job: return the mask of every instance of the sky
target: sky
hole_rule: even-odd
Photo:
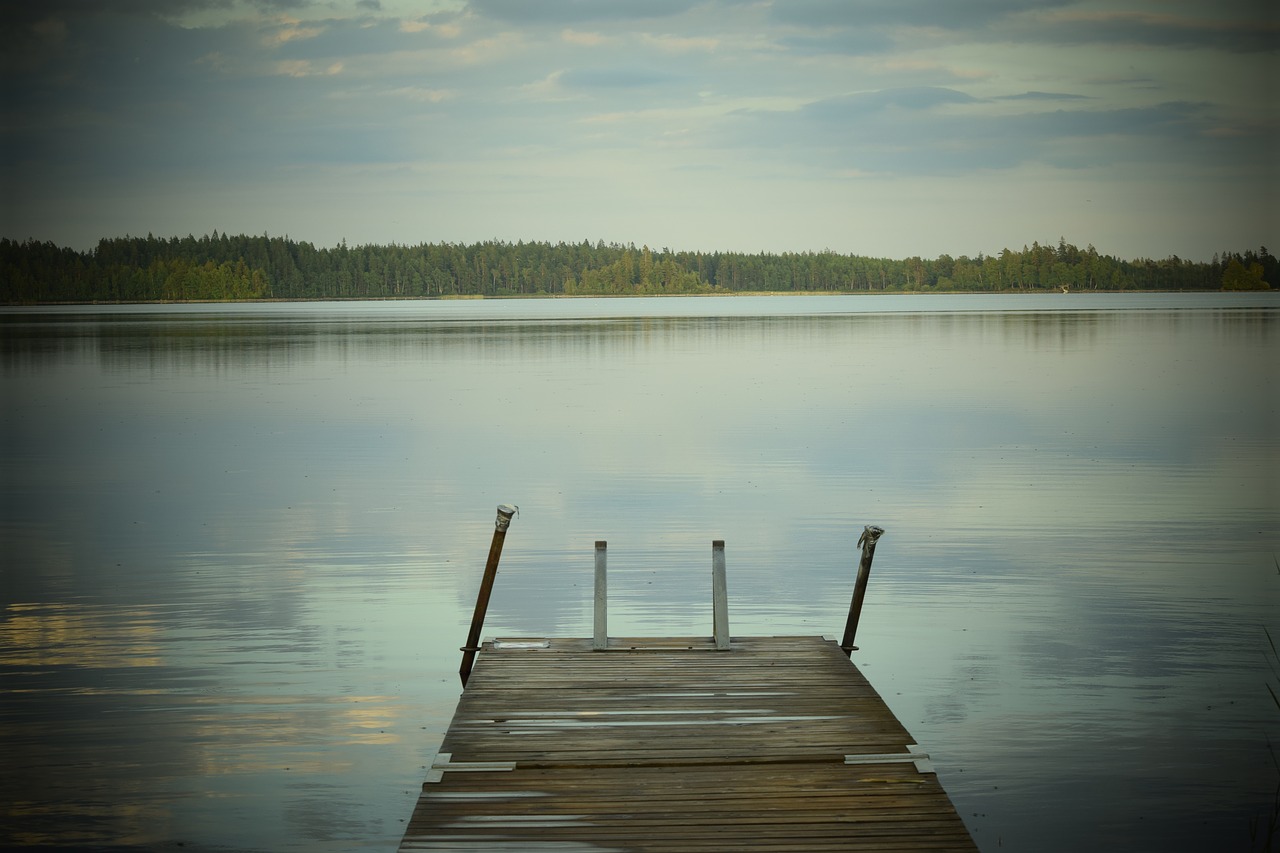
[[[1261,0],[337,0],[0,0],[1,149],[0,237],[42,240],[86,251],[106,236],[266,233],[325,246],[526,240],[614,242],[680,250],[760,252],[823,251],[894,258],[975,255],[1060,240],[1121,257],[1210,259],[1214,253],[1280,245],[1280,4]]]

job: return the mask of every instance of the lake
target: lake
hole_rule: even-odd
[[[864,524],[883,526],[853,658],[934,760],[940,778],[983,851],[1261,851],[1280,781],[1280,666],[1270,641],[1280,642],[1280,300],[1272,294],[1046,294],[986,296],[889,295],[0,308],[0,606],[1,844],[102,850],[267,851],[394,850],[460,691],[457,670],[499,503],[517,504],[483,635],[591,635],[593,541],[609,540],[611,634],[711,634],[710,540],[725,539],[732,633],[840,635],[847,612]]]

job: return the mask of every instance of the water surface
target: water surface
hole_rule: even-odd
[[[1267,745],[1280,743],[1280,713],[1265,685],[1280,688],[1264,627],[1280,642],[1276,303],[1270,295],[1062,295],[523,300],[10,309],[0,316],[0,544],[3,548],[0,629],[4,844],[203,851],[393,850],[458,696],[458,662],[498,503],[517,503],[485,634],[590,634],[592,542],[610,541],[610,629],[617,634],[710,634],[710,540],[726,539],[734,634],[837,634],[843,626],[863,524],[883,525],[855,659],[939,766],[940,777],[983,850],[1251,850],[1250,820],[1270,816],[1279,775]]]

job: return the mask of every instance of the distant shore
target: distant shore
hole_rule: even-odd
[[[1003,250],[997,255],[894,259],[826,252],[755,253],[657,250],[626,244],[483,243],[321,247],[281,237],[214,234],[203,238],[104,238],[92,252],[78,252],[46,243],[0,239],[0,301],[10,304],[179,304],[185,302],[392,300],[460,298],[541,298],[686,295],[812,295],[1214,291],[1219,290],[1266,290],[1280,280],[1280,261],[1266,250],[1220,253],[1206,263],[1179,258],[1126,260],[1065,242]]]

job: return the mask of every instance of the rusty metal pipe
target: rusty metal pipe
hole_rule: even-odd
[[[513,515],[517,512],[518,508],[504,504],[498,506],[493,537],[480,588],[466,645],[460,648],[463,653],[459,674],[463,687],[465,687],[472,669],[476,653],[480,650],[479,641],[507,530]]]
[[[877,540],[886,531],[878,526],[867,525],[857,543],[862,549],[855,586],[841,646],[842,651],[849,657],[856,648],[854,641],[864,600]]]

